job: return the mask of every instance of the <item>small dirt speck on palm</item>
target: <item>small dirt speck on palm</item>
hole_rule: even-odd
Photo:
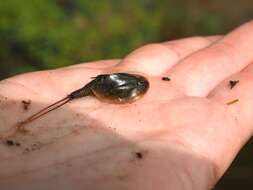
[[[23,109],[26,110],[28,110],[31,103],[31,100],[22,100]]]
[[[230,89],[233,89],[239,82],[239,80],[230,80],[229,83]]]
[[[42,146],[43,145],[39,142],[37,142],[32,144],[31,145],[31,149],[32,151],[37,150],[39,150]]]
[[[162,80],[165,81],[169,81],[172,80],[168,77],[162,77]]]
[[[135,155],[137,159],[142,159],[143,157],[143,153],[139,152],[135,152]]]
[[[40,142],[35,142],[37,143],[34,143],[25,148],[25,152],[28,152],[26,153],[34,151],[39,150],[42,146]]]
[[[11,139],[7,139],[5,142],[6,145],[9,146],[20,146],[21,144],[20,143],[15,141]]]

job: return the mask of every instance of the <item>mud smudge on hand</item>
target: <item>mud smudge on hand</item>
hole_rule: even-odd
[[[43,145],[39,142],[35,142],[37,143],[34,143],[29,146],[25,148],[25,152],[29,152],[41,149]]]
[[[140,152],[135,152],[135,155],[137,159],[142,159],[143,158],[143,154]]]
[[[7,139],[7,141],[6,139],[4,143],[6,144],[6,145],[11,147],[12,146],[17,146],[17,147],[22,145],[20,143],[16,141],[11,139]]]
[[[230,89],[233,89],[237,84],[238,82],[239,84],[239,80],[230,80],[229,83]]]
[[[139,150],[141,151],[137,151],[133,152],[135,159],[140,160],[141,160],[146,156],[147,152],[147,150]]]
[[[28,110],[31,104],[31,100],[22,100],[23,109],[26,110]]]

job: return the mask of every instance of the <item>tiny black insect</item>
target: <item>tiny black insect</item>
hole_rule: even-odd
[[[162,77],[162,80],[166,81],[170,81],[171,79],[168,77]]]

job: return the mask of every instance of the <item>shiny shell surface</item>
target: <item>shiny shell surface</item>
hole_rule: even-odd
[[[124,73],[111,73],[113,74],[108,74],[98,75],[91,83],[90,88],[94,96],[103,101],[106,101],[114,103],[130,103],[138,99],[144,95],[147,91],[149,88],[149,83],[147,79],[141,75]]]

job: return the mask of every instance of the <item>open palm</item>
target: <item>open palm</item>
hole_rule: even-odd
[[[228,167],[240,149],[251,136],[252,130],[252,120],[253,68],[250,63],[253,59],[253,23],[248,23],[224,37],[220,36],[202,38],[196,37],[163,43],[147,45],[135,51],[122,60],[101,61],[54,70],[35,72],[17,76],[1,81],[0,86],[0,130],[2,138],[2,143],[0,147],[0,186],[4,189],[57,189],[125,189],[208,189],[212,188]],[[147,77],[150,83],[150,90],[139,100],[130,104],[111,104],[102,102],[93,97],[87,97],[75,100],[56,110],[26,125],[27,134],[16,132],[9,136],[9,131],[15,131],[17,124],[42,108],[64,97],[71,92],[83,86],[99,74],[114,72],[138,73]],[[230,81],[240,81],[233,86]],[[170,80],[161,80],[168,76]]]

